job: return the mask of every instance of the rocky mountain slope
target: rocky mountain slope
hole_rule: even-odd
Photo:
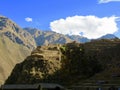
[[[5,17],[1,16],[0,17],[0,33],[3,34],[7,37],[14,42],[25,46],[31,49],[35,48],[36,46],[36,44],[34,40],[31,35],[32,34],[30,34],[21,28],[15,23],[9,19]]]
[[[82,36],[77,35],[73,35],[69,36],[71,35],[66,35],[67,37],[74,41],[76,41],[80,43],[83,43],[91,41],[90,40],[90,39],[87,38]]]
[[[49,82],[55,82],[67,85],[73,84],[77,84],[81,82],[90,82],[93,80],[104,80],[106,79],[110,81],[111,80],[112,82],[112,75],[119,75],[119,70],[120,72],[119,66],[120,60],[119,62],[120,54],[119,56],[120,52],[120,41],[119,39],[115,39],[107,40],[104,39],[100,40],[94,40],[90,42],[83,44],[82,44],[75,42],[70,43],[62,45],[51,45],[39,47],[34,51],[32,52],[30,56],[25,59],[22,63],[17,64],[13,70],[13,71],[10,76],[6,81],[6,84],[21,83],[30,83]]]
[[[80,43],[90,42],[92,39],[89,39],[85,37],[77,35],[65,35],[61,34],[51,31],[44,31],[34,28],[24,28],[24,30],[25,30],[31,34],[35,40],[37,45],[37,46],[51,44],[55,44],[59,43],[60,44],[64,44],[69,42],[76,41]],[[110,39],[119,38],[112,34],[108,34],[104,35],[96,39]]]
[[[9,19],[3,16],[0,16],[0,63],[1,61],[0,66],[0,83],[3,83],[9,75],[14,67],[16,63],[20,62],[24,60],[26,56],[28,56],[33,48],[37,47],[36,46],[35,42],[31,35],[27,32],[21,29],[19,26]]]
[[[81,42],[79,43],[89,42],[90,40],[84,37],[76,35],[70,35],[72,36],[60,34],[52,31],[43,31],[33,28],[24,28],[24,30],[28,31],[33,37],[35,40],[38,46],[40,45],[55,44],[60,43],[58,44],[63,44],[74,41]]]
[[[57,43],[61,44],[71,42],[72,40],[66,36],[62,34],[60,34],[50,31],[42,31],[37,29],[31,28],[24,28],[24,30],[28,31],[33,37],[35,40],[37,44],[37,46],[44,45],[53,44],[57,44]]]

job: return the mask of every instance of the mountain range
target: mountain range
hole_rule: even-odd
[[[85,37],[77,35],[65,35],[61,34],[51,31],[44,31],[34,28],[25,28],[23,29],[30,33],[35,40],[37,45],[38,46],[42,45],[55,44],[63,44],[68,43],[74,41],[76,41],[80,43],[90,42],[92,39],[89,39]],[[103,36],[102,36],[99,38],[96,39],[110,39],[119,38],[112,34],[107,34]]]
[[[91,40],[85,37],[73,35],[69,36],[70,35],[65,35],[61,34],[51,31],[43,31],[38,29],[32,28],[22,28],[19,26],[14,22],[8,18],[3,16],[0,16],[0,58],[1,56],[0,60],[1,64],[0,62],[0,83],[5,83],[3,82],[7,79],[15,65],[18,63],[22,62],[26,57],[30,55],[31,51],[35,50],[35,49],[37,46],[53,44],[63,44],[68,43],[74,41],[80,42],[81,43],[90,42]],[[117,38],[117,37],[111,34],[107,35],[103,36],[105,37],[100,37],[106,39],[104,38],[110,39]]]

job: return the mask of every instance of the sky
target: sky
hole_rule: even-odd
[[[97,38],[102,36],[106,34],[114,34],[118,37],[120,38],[120,0],[1,0],[0,5],[0,14],[9,18],[19,25],[19,26],[23,28],[26,27],[30,27],[37,28],[41,30],[50,30],[54,31],[58,33],[73,35],[80,35],[91,39],[92,38]]]

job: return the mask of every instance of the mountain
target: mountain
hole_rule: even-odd
[[[98,39],[112,39],[119,38],[112,34],[108,34],[104,35]]]
[[[76,35],[67,35],[71,40],[76,41],[82,43],[89,42],[91,40],[87,38],[82,36]]]
[[[24,28],[24,30],[25,30],[31,34],[34,38],[38,46],[41,45],[51,44],[55,44],[59,43],[60,44],[64,44],[69,42],[76,41],[82,43],[89,42],[90,40],[85,37],[84,37],[77,35],[70,35],[72,36],[60,34],[52,31],[44,31],[33,28]]]
[[[45,63],[45,66],[37,66],[33,65],[33,67],[41,67],[43,71],[40,70],[39,75],[44,75],[42,76],[43,78],[45,74],[45,78],[41,79],[44,80],[46,79],[46,75],[53,79],[54,81],[54,78],[47,72],[53,72],[52,73],[56,72],[56,69],[59,73],[68,73],[64,76],[60,76],[61,80],[66,77],[66,75],[71,74],[72,76],[71,72],[66,72],[70,65],[71,66],[73,65],[69,62],[69,64],[63,61],[65,60],[59,61],[55,61],[58,60],[58,55],[60,57],[61,57],[65,59],[71,57],[70,59],[71,61],[73,57],[70,56],[77,56],[75,55],[79,56],[74,58],[78,58],[90,56],[88,54],[92,54],[92,58],[96,52],[97,51],[101,52],[99,56],[103,53],[106,55],[106,53],[109,53],[111,55],[109,52],[104,53],[105,51],[102,49],[107,49],[111,48],[119,43],[119,39],[117,37],[110,35],[103,36],[100,41],[94,40],[92,40],[92,41],[84,37],[75,35],[70,36],[68,35],[64,35],[50,31],[43,31],[33,28],[24,28],[24,30],[11,20],[6,17],[2,16],[0,16],[0,57],[1,55],[0,64],[0,83],[4,83],[4,82],[10,74],[13,68],[16,64],[21,66],[15,66],[19,68],[17,69],[15,69],[15,71],[22,67],[20,62],[21,62],[25,59],[26,64],[28,63],[27,60],[33,63],[35,62],[30,60],[35,60],[40,58],[40,60],[42,64],[39,65],[41,65]],[[87,56],[82,56],[76,55],[81,52],[77,51],[74,51],[74,49],[77,50],[82,50],[78,47],[82,45],[85,47],[85,50]],[[74,41],[79,42],[80,42],[80,44],[76,44],[72,46],[70,44],[70,47],[66,45],[65,43],[69,43]],[[51,52],[51,50],[54,51],[54,48],[56,53],[63,53],[55,56],[54,57],[54,52]],[[66,65],[63,67],[66,67],[68,65],[67,69],[61,70],[62,65]],[[59,46],[51,47],[51,44],[57,44]],[[58,47],[61,48],[62,48],[63,52],[59,49],[56,50],[56,47],[58,48]],[[59,78],[58,77],[53,74],[53,76],[55,76],[55,80]],[[104,40],[105,38],[109,38],[111,40]],[[37,72],[36,70],[33,70],[32,73]],[[35,51],[36,46],[41,46],[41,47],[38,47]],[[30,53],[33,49],[34,50],[31,55],[30,54]],[[58,43],[63,44],[63,46],[60,45],[60,47]],[[46,56],[47,54],[51,55],[50,57]],[[47,47],[43,47],[41,45],[45,45]],[[37,49],[37,52],[34,56],[34,51],[35,53]],[[95,74],[97,72],[92,72],[92,74]],[[44,71],[45,67],[47,71],[44,72]],[[66,48],[69,48],[67,51],[66,53]],[[51,58],[51,60],[46,60],[49,58]],[[75,67],[71,67],[71,70],[73,68],[77,68]],[[45,49],[45,51],[44,51],[40,49]],[[27,59],[26,57],[29,55],[30,55]],[[114,42],[112,43],[107,43],[109,42]],[[50,54],[53,53],[53,56]],[[116,38],[113,39],[113,36],[114,37]],[[117,55],[115,52],[113,53]],[[76,61],[74,62],[78,62],[80,61]],[[25,71],[25,73],[23,75],[27,73]],[[65,44],[65,46],[64,48],[64,44]],[[74,48],[71,47],[75,46],[74,47]],[[99,57],[100,59],[102,58],[100,57]],[[110,59],[112,59],[111,56]],[[97,60],[101,61],[98,59],[97,59]],[[29,66],[30,65],[26,66],[29,67]],[[60,70],[60,71],[58,70],[59,68]],[[70,76],[69,80],[71,78]],[[42,57],[41,55],[42,52]],[[29,59],[32,58],[34,59]],[[53,68],[56,67],[55,69]],[[24,79],[19,79],[22,80]],[[111,39],[112,36],[112,40]],[[39,54],[40,52],[40,56]],[[6,68],[7,66],[7,70]],[[52,67],[52,71],[51,70]]]
[[[7,37],[14,42],[25,46],[31,49],[34,49],[36,46],[36,44],[34,40],[31,35],[32,34],[30,34],[21,28],[15,23],[9,19],[5,17],[1,16],[0,17],[0,33],[5,35]]]
[[[73,41],[71,39],[66,36],[65,35],[56,33],[52,31],[43,31],[33,28],[24,28],[24,30],[25,30],[31,34],[35,40],[37,44],[37,46],[51,44],[57,44],[58,43],[62,44],[67,43]]]
[[[116,79],[112,77],[120,74],[120,67],[119,69],[120,64],[119,60],[120,56],[120,40],[118,39],[109,40],[107,39],[102,39],[100,40],[95,40],[83,44],[75,42],[69,43],[62,45],[57,44],[55,45],[41,46],[37,47],[37,49],[32,52],[31,55],[26,58],[23,62],[16,65],[8,79],[7,79],[5,84],[19,84],[24,83],[24,84],[28,83],[32,83],[47,82],[60,83],[66,85],[70,85],[77,84],[84,82],[91,83],[94,81],[103,80],[108,80],[110,84],[114,82],[118,84],[120,79],[119,77]]]
[[[51,31],[44,31],[34,28],[33,28],[27,27],[29,28],[24,28],[24,30],[25,30],[31,34],[35,40],[37,44],[37,46],[51,44],[55,44],[59,43],[60,44],[64,44],[69,42],[76,41],[80,43],[84,43],[89,42],[93,39],[89,39],[85,37],[78,35],[65,35],[61,34]],[[112,34],[105,34],[107,35],[103,35],[102,37],[96,39],[110,39],[119,38]],[[94,40],[96,40],[95,38]]]
[[[65,43],[72,42],[74,40],[80,40],[81,37],[78,36],[74,37],[69,36],[60,34],[50,31],[42,31],[37,29],[31,28],[24,28],[24,30],[20,27],[14,22],[8,18],[3,16],[0,16],[0,46],[1,44],[0,51],[0,55],[1,57],[0,62],[3,62],[0,65],[0,73],[1,71],[0,79],[0,83],[3,83],[6,79],[15,65],[15,64],[20,62],[24,60],[26,56],[28,56],[32,50],[36,48],[36,46],[52,44],[52,43],[56,44],[59,43],[63,44]],[[6,70],[5,66],[9,68]]]
[[[27,32],[25,31],[16,24],[11,20],[6,17],[2,16],[0,16],[0,74],[1,72],[0,77],[0,84],[5,82],[4,81],[8,78],[8,77],[15,65],[15,64],[20,62],[24,60],[26,56],[28,56],[33,49],[36,48],[36,45],[34,40],[31,35]]]

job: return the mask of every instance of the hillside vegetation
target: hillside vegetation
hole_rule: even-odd
[[[25,57],[29,55],[30,51],[29,49],[21,45],[19,45],[15,43],[14,43],[5,36],[2,36],[1,34],[0,39],[0,63],[1,61],[0,66],[0,74],[1,72],[0,77],[0,83],[3,83],[7,78],[10,74],[16,63],[23,61],[25,58]]]

